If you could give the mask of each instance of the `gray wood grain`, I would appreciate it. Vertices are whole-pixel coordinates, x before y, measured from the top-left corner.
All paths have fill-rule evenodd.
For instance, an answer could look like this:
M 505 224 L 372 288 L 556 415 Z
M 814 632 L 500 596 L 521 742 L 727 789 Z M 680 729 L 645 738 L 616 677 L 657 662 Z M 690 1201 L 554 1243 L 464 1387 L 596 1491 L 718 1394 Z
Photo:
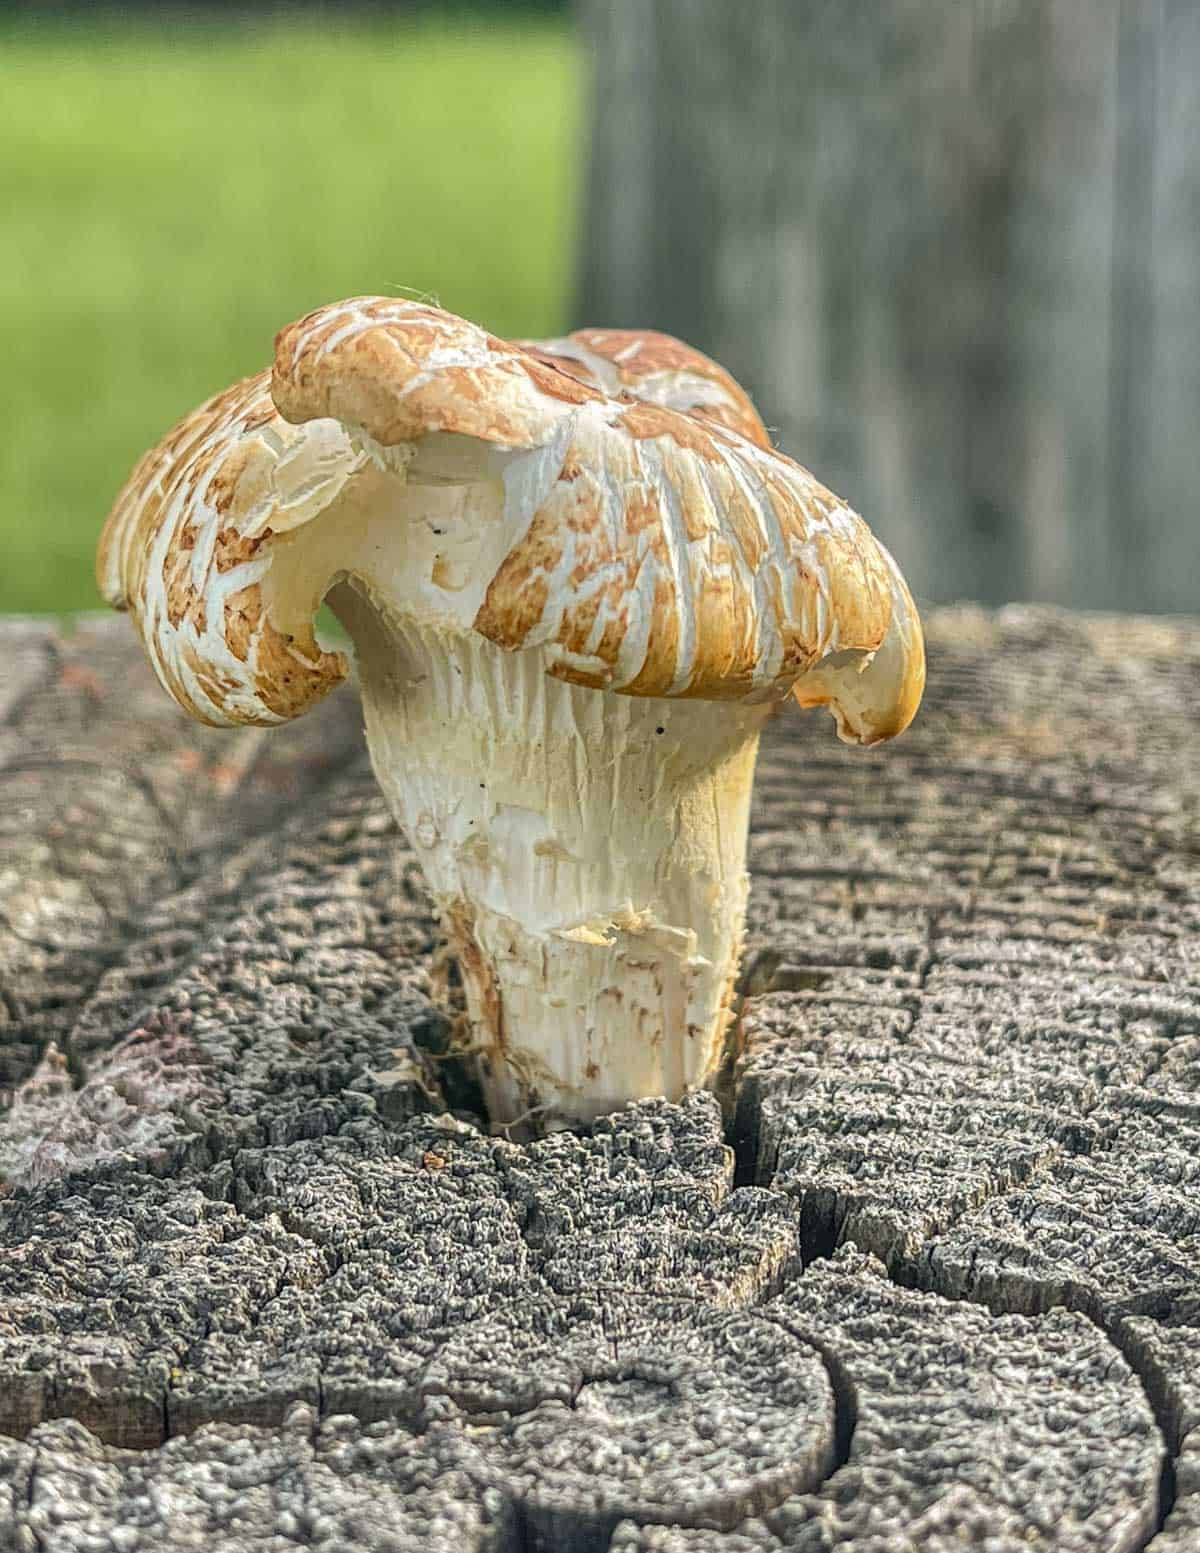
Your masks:
M 1132 1549 L 1143 1547 L 1157 1524 L 1154 1507 L 1163 1450 L 1147 1397 L 1133 1374 L 1089 1321 L 1058 1311 L 1043 1319 L 993 1318 L 980 1307 L 901 1290 L 887 1280 L 881 1264 L 848 1248 L 818 1265 L 763 1312 L 836 1354 L 845 1393 L 853 1399 L 853 1429 L 845 1459 L 814 1494 L 793 1495 L 728 1536 L 622 1525 L 611 1546 L 622 1553 L 745 1553 L 791 1549 L 888 1553 L 897 1548 L 986 1548 L 989 1553 L 1020 1553 L 1030 1547 Z
M 511 1520 L 504 1505 L 469 1480 L 448 1437 L 415 1446 L 409 1431 L 386 1425 L 362 1425 L 347 1416 L 321 1421 L 299 1404 L 279 1430 L 220 1425 L 195 1436 L 173 1439 L 162 1450 L 138 1453 L 107 1447 L 75 1421 L 45 1426 L 30 1443 L 0 1439 L 0 1482 L 9 1487 L 13 1510 L 0 1498 L 0 1545 L 20 1553 L 98 1553 L 147 1553 L 169 1547 L 188 1553 L 242 1553 L 247 1547 L 281 1553 L 292 1548 L 361 1549 L 379 1553 L 496 1553 L 510 1543 Z
M 591 70 L 591 144 L 577 322 L 660 326 L 711 352 L 747 384 L 782 446 L 859 508 L 898 556 L 918 595 L 940 600 L 1032 598 L 1094 608 L 1195 611 L 1200 564 L 1197 331 L 1200 99 L 1200 11 L 1188 0 L 969 0 L 944 8 L 912 0 L 796 4 L 793 0 L 577 0 Z
M 641 1104 L 578 1135 L 519 1145 L 488 1135 L 446 1053 L 435 931 L 418 873 L 384 813 L 360 747 L 353 696 L 335 697 L 306 745 L 303 723 L 259 743 L 214 785 L 221 740 L 172 713 L 129 642 L 87 622 L 66 639 L 38 624 L 9 626 L 0 697 L 0 782 L 28 783 L 19 822 L 6 811 L 0 942 L 10 1070 L 0 1136 L 0 1549 L 140 1552 L 164 1545 L 249 1553 L 287 1549 L 650 1550 L 1149 1549 L 1182 1553 L 1198 1536 L 1200 934 L 1200 628 L 1147 620 L 956 609 L 930 619 L 930 699 L 906 739 L 880 751 L 843 751 L 819 719 L 781 715 L 768 729 L 757 790 L 739 1056 L 721 1096 Z M 99 849 L 102 887 L 80 889 Z
M 232 735 L 197 725 L 186 728 L 132 649 L 128 622 L 100 616 L 83 620 L 67 635 L 35 622 L 0 621 L 0 1092 L 25 1080 L 54 1044 L 55 1056 L 70 1062 L 72 1025 L 86 996 L 135 935 L 139 917 L 208 866 L 207 855 L 224 856 L 227 836 L 244 841 L 328 779 L 358 746 L 358 718 L 346 698 L 326 704 L 305 739 L 286 729 L 282 741 L 265 742 L 262 729 Z

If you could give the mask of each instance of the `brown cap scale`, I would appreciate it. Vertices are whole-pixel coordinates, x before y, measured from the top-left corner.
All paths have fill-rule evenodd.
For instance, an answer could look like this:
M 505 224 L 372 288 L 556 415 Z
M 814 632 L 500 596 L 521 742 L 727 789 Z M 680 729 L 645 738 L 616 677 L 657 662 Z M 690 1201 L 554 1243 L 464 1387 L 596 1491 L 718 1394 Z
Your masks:
M 720 1053 L 745 901 L 744 834 L 755 747 L 765 709 L 791 694 L 803 705 L 829 704 L 843 738 L 869 744 L 901 732 L 919 704 L 925 668 L 919 620 L 899 571 L 859 518 L 799 466 L 775 452 L 748 397 L 719 365 L 677 341 L 648 331 L 586 330 L 543 344 L 512 344 L 429 304 L 367 297 L 320 309 L 278 335 L 274 368 L 207 402 L 139 463 L 111 513 L 99 550 L 98 577 L 109 602 L 131 609 L 158 677 L 186 708 L 210 723 L 279 722 L 302 711 L 348 672 L 346 657 L 317 643 L 312 618 L 326 596 L 355 640 L 372 754 L 382 787 L 420 857 L 465 971 L 479 1057 L 493 1109 L 508 1119 L 533 1108 L 548 1122 L 584 1118 L 643 1093 L 676 1093 L 709 1080 Z

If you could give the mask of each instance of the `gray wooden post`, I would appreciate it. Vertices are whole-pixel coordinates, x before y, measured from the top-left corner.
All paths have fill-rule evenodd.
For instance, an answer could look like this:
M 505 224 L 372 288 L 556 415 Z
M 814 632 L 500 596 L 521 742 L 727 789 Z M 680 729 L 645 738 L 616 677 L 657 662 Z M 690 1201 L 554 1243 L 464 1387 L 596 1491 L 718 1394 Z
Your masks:
M 659 325 L 713 351 L 748 384 L 785 449 L 855 503 L 896 551 L 926 597 L 1033 598 L 1093 606 L 1195 611 L 1200 592 L 1200 9 L 1186 0 L 966 0 L 963 4 L 696 0 L 578 0 L 593 76 L 592 145 L 577 321 Z

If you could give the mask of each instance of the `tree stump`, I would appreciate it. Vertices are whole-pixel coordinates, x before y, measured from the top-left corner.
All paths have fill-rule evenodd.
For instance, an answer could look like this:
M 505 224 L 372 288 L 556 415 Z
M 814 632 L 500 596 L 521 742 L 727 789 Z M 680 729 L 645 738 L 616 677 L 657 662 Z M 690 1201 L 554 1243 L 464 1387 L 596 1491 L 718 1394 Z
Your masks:
M 285 730 L 224 734 L 184 721 L 153 682 L 123 621 L 0 624 L 0 1170 L 0 1548 L 39 1553 L 333 1549 L 697 1553 L 988 1548 L 1185 1552 L 1200 1532 L 1200 627 L 1162 621 L 958 608 L 930 618 L 930 694 L 915 727 L 893 747 L 847 752 L 820 715 L 780 714 L 764 739 L 749 859 L 753 883 L 736 1060 L 721 1095 L 636 1105 L 580 1134 L 521 1145 L 487 1134 L 445 1059 L 449 1023 L 434 998 L 436 932 L 420 879 L 374 788 L 349 691 Z

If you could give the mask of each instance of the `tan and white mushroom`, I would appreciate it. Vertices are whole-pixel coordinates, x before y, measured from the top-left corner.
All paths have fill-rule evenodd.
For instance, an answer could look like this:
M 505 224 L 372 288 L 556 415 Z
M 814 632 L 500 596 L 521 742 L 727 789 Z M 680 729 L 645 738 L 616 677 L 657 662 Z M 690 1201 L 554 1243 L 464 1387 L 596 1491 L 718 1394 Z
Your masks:
M 374 771 L 420 861 L 462 971 L 486 1099 L 494 1120 L 585 1121 L 640 1096 L 677 1095 L 710 1082 L 722 1054 L 746 904 L 745 842 L 756 745 L 770 707 L 786 698 L 831 708 L 843 739 L 868 745 L 900 733 L 916 711 L 925 678 L 921 626 L 900 572 L 860 519 L 797 464 L 774 451 L 750 400 L 719 366 L 675 340 L 648 332 L 586 330 L 540 346 L 510 343 L 429 304 L 368 297 L 322 308 L 278 334 L 274 369 L 235 386 L 191 414 L 139 463 L 112 510 L 99 548 L 98 579 L 109 602 L 131 611 L 161 683 L 194 715 L 210 724 L 277 723 L 298 715 L 348 673 L 346 655 L 317 641 L 313 617 L 326 598 L 353 639 Z

